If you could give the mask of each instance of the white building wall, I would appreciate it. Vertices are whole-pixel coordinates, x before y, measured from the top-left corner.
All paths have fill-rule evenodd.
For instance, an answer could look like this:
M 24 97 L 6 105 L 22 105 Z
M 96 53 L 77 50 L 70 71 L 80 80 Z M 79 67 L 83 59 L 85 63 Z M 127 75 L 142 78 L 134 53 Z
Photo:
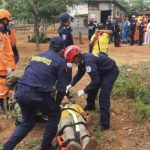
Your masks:
M 74 18 L 74 22 L 72 24 L 73 27 L 84 27 L 84 20 L 89 18 L 93 18 L 95 21 L 100 22 L 101 20 L 101 11 L 110 10 L 112 9 L 112 5 L 109 3 L 96 3 L 92 4 L 89 4 L 75 5 L 72 7 L 68 7 L 68 11 Z M 122 19 L 122 21 L 125 16 L 125 12 L 121 8 L 116 5 L 114 7 L 113 15 L 115 16 L 119 15 Z
M 87 15 L 88 13 L 88 4 L 83 4 L 81 5 L 73 5 L 73 7 L 68 7 L 68 11 L 73 17 L 76 16 L 83 15 Z

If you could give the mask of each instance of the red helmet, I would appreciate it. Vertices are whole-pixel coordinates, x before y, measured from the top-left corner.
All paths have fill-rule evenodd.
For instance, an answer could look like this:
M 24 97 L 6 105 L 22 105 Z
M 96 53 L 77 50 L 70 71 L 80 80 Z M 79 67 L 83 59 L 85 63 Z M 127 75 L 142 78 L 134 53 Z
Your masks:
M 64 56 L 67 61 L 71 63 L 72 63 L 75 57 L 75 56 L 79 55 L 81 51 L 80 52 L 80 48 L 74 45 L 71 45 L 69 46 L 65 49 Z

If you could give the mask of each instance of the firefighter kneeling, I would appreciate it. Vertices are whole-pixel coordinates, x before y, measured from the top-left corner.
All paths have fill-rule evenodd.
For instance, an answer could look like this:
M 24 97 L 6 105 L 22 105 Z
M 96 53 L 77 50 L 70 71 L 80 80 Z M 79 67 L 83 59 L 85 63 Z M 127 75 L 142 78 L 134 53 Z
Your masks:
M 61 148 L 61 150 L 90 150 L 94 147 L 96 147 L 97 143 L 96 139 L 94 137 L 90 138 L 89 133 L 87 129 L 87 123 L 91 122 L 90 121 L 90 115 L 86 112 L 78 105 L 72 102 L 71 102 L 65 97 L 63 101 L 62 102 L 62 108 L 61 119 L 59 125 L 59 131 L 57 135 L 57 139 L 58 143 Z M 66 147 L 67 145 L 67 149 Z

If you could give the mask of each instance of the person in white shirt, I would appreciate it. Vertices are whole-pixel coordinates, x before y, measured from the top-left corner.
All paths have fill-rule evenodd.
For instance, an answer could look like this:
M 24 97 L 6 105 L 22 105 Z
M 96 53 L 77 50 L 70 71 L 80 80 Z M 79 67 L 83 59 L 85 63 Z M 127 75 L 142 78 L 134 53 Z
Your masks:
M 144 44 L 150 44 L 150 19 L 148 19 L 147 29 L 146 30 L 144 40 Z

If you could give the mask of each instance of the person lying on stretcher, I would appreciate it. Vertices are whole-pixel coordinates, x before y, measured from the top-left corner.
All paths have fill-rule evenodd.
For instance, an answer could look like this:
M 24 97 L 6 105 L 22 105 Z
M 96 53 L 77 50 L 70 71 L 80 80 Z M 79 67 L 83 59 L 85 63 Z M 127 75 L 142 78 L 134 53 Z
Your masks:
M 93 147 L 96 147 L 97 143 L 96 139 L 93 137 L 91 138 L 87 129 L 87 123 L 91 122 L 90 121 L 90 115 L 82 109 L 82 107 L 75 103 L 71 102 L 65 97 L 62 102 L 62 106 L 61 120 L 60 120 L 58 133 L 57 135 L 62 137 L 63 143 L 60 145 L 58 146 L 63 147 L 67 147 L 68 150 L 92 150 Z

